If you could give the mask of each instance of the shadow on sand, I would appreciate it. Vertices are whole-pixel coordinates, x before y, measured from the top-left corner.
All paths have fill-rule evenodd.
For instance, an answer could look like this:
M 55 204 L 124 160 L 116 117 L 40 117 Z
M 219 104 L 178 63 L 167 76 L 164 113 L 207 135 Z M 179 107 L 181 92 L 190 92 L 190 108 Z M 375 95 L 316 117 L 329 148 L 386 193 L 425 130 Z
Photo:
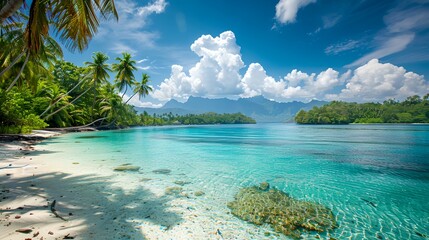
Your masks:
M 145 239 L 144 230 L 138 223 L 142 221 L 162 226 L 166 230 L 182 221 L 181 215 L 168 211 L 170 198 L 164 197 L 157 197 L 151 192 L 139 186 L 131 190 L 126 190 L 114 186 L 113 182 L 107 177 L 88 175 L 71 175 L 59 172 L 55 172 L 19 178 L 13 176 L 0 171 L 0 214 L 23 214 L 40 210 L 49 211 L 49 207 L 53 200 L 56 200 L 56 211 L 71 223 L 78 223 L 79 227 L 70 223 L 68 231 L 75 233 L 77 239 Z M 26 205 L 13 209 L 7 209 L 12 202 L 36 196 L 43 197 L 47 202 L 36 206 Z M 56 218 L 52 213 L 49 217 Z M 56 217 L 57 221 L 63 221 Z M 2 224 L 1 228 L 5 228 Z

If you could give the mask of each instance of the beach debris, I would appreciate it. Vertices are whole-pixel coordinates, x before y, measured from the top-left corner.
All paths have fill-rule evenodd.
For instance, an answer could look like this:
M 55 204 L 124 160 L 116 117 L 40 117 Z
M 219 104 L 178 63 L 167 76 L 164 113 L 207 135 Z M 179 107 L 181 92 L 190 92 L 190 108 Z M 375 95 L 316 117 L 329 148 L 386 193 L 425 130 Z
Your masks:
M 222 234 L 220 230 L 218 229 L 217 228 L 216 234 L 220 236 L 221 239 L 224 239 Z
M 27 234 L 32 232 L 33 230 L 29 228 L 20 228 L 22 229 L 17 229 L 16 232 Z
M 202 191 L 197 191 L 193 194 L 198 197 L 199 196 L 205 195 L 206 194 Z
M 15 218 L 16 219 L 20 219 L 22 217 L 20 215 L 16 215 Z
M 75 239 L 76 236 L 72 236 L 70 233 L 66 235 L 62 238 L 65 239 Z
M 140 169 L 140 167 L 129 164 L 123 164 L 119 166 L 114 168 L 114 171 L 139 171 Z
M 151 171 L 156 174 L 167 174 L 171 173 L 171 170 L 169 169 L 158 169 Z
M 57 217 L 63 220 L 64 221 L 68 221 L 62 217 L 58 214 L 56 208 L 55 210 L 56 200 L 54 200 L 50 206 L 50 209 L 53 214 Z
M 80 163 L 78 162 L 73 162 L 72 164 L 76 165 Z
M 51 231 L 48 232 L 49 235 L 53 235 L 54 233 Z
M 37 232 L 33 234 L 33 237 L 36 237 L 41 233 Z
M 183 186 L 190 183 L 190 182 L 178 180 L 174 181 L 174 183 L 178 185 Z
M 263 191 L 265 191 L 269 189 L 270 187 L 269 183 L 267 182 L 263 182 L 259 184 L 259 189 Z
M 266 223 L 270 225 L 276 231 L 284 234 L 293 238 L 300 238 L 302 231 L 313 231 L 322 232 L 331 230 L 337 227 L 334 215 L 330 209 L 320 204 L 301 200 L 294 199 L 284 192 L 276 189 L 271 189 L 267 191 L 262 191 L 259 186 L 244 187 L 237 193 L 233 201 L 226 205 L 231 209 L 231 213 L 242 220 L 250 222 L 256 225 L 262 225 Z
M 165 191 L 165 194 L 170 195 L 178 195 L 182 193 L 183 189 L 182 187 L 175 186 L 173 187 L 167 187 Z

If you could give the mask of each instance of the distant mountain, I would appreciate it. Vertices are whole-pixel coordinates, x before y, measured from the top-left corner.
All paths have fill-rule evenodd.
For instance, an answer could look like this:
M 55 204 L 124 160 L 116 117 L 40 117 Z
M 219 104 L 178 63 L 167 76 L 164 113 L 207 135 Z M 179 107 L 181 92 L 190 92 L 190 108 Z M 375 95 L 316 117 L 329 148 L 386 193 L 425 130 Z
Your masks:
M 301 109 L 308 110 L 315 106 L 319 106 L 329 103 L 327 102 L 314 100 L 308 103 L 305 103 L 296 101 L 284 103 L 281 103 L 269 100 L 261 96 L 249 98 L 241 98 L 237 100 L 233 100 L 224 98 L 216 99 L 212 99 L 197 97 L 190 97 L 185 103 L 181 103 L 175 100 L 171 100 L 162 107 L 160 108 L 144 108 L 136 107 L 135 109 L 139 112 L 147 111 L 150 114 L 156 114 L 171 113 L 180 115 L 191 114 L 197 114 L 209 112 L 222 113 L 237 113 L 239 112 L 253 118 L 258 122 L 287 122 L 292 121 L 296 113 Z

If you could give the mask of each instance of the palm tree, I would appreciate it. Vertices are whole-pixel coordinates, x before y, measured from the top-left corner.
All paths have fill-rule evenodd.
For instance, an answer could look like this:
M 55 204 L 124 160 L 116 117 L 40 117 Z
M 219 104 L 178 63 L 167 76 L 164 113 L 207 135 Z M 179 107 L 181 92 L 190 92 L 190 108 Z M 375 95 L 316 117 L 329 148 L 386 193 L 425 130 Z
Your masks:
M 134 94 L 124 103 L 127 104 L 138 92 L 140 101 L 141 97 L 144 97 L 150 93 L 148 92 L 152 92 L 153 91 L 152 87 L 148 85 L 148 83 L 150 80 L 148 75 L 144 73 L 142 76 L 142 80 L 140 83 L 138 82 L 135 83 Z
M 104 84 L 102 83 L 107 83 L 107 80 L 109 76 L 109 71 L 111 71 L 109 65 L 105 62 L 109 59 L 108 56 L 103 53 L 99 52 L 95 52 L 93 56 L 93 62 L 85 62 L 85 64 L 89 67 L 90 71 L 90 81 L 93 85 L 93 95 L 92 116 L 92 121 L 94 116 L 94 111 L 97 93 L 97 85 Z
M 19 61 L 25 55 L 25 64 L 28 60 L 28 55 L 37 55 L 41 50 L 43 43 L 48 36 L 50 32 L 55 32 L 63 43 L 71 50 L 75 50 L 76 48 L 80 51 L 84 50 L 98 29 L 99 23 L 98 15 L 101 15 L 104 19 L 108 19 L 112 16 L 118 20 L 118 15 L 115 7 L 114 0 L 71 0 L 67 1 L 55 0 L 48 1 L 44 0 L 32 0 L 29 12 L 29 17 L 25 19 L 27 22 L 23 38 L 24 42 L 23 51 L 16 57 Z M 22 0 L 0 0 L 0 24 L 4 30 L 3 24 L 5 20 L 16 14 L 19 8 L 26 2 Z M 4 69 L 0 74 L 1 75 L 9 69 Z M 50 26 L 54 27 L 53 31 L 50 31 Z M 18 60 L 15 60 L 10 63 L 15 64 Z
M 112 69 L 117 72 L 117 74 L 115 78 L 115 84 L 117 88 L 118 88 L 120 92 L 124 90 L 122 97 L 123 98 L 126 92 L 128 87 L 130 87 L 134 82 L 135 80 L 134 73 L 132 73 L 138 69 L 135 67 L 136 61 L 132 60 L 131 58 L 131 54 L 125 52 L 123 53 L 122 54 L 123 58 L 117 57 L 116 60 L 120 62 L 119 63 L 113 64 Z

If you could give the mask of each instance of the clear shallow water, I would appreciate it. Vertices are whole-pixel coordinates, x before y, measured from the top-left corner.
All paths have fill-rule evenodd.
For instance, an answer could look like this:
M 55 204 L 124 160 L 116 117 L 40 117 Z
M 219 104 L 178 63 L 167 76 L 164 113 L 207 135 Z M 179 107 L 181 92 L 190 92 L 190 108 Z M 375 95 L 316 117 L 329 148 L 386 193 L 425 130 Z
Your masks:
M 226 203 L 231 200 L 240 187 L 250 186 L 265 181 L 296 198 L 320 203 L 332 208 L 339 225 L 330 235 L 341 239 L 350 237 L 354 239 L 424 239 L 421 235 L 429 236 L 429 125 L 375 125 L 303 126 L 291 124 L 258 124 L 256 125 L 243 125 L 179 127 L 152 127 L 113 131 L 69 134 L 43 142 L 46 148 L 55 151 L 52 156 L 69 161 L 94 161 L 100 164 L 103 160 L 101 169 L 111 170 L 115 166 L 126 163 L 130 163 L 141 167 L 146 176 L 161 178 L 156 184 L 162 184 L 163 180 L 169 184 L 174 180 L 183 180 L 191 182 L 183 188 L 190 191 L 202 190 L 206 193 L 205 197 L 196 199 L 195 207 L 211 206 L 211 211 L 205 214 L 212 214 L 214 218 L 222 219 L 227 212 Z M 171 175 L 154 175 L 151 171 L 160 168 L 171 169 Z M 130 173 L 120 180 L 135 178 L 138 174 Z

